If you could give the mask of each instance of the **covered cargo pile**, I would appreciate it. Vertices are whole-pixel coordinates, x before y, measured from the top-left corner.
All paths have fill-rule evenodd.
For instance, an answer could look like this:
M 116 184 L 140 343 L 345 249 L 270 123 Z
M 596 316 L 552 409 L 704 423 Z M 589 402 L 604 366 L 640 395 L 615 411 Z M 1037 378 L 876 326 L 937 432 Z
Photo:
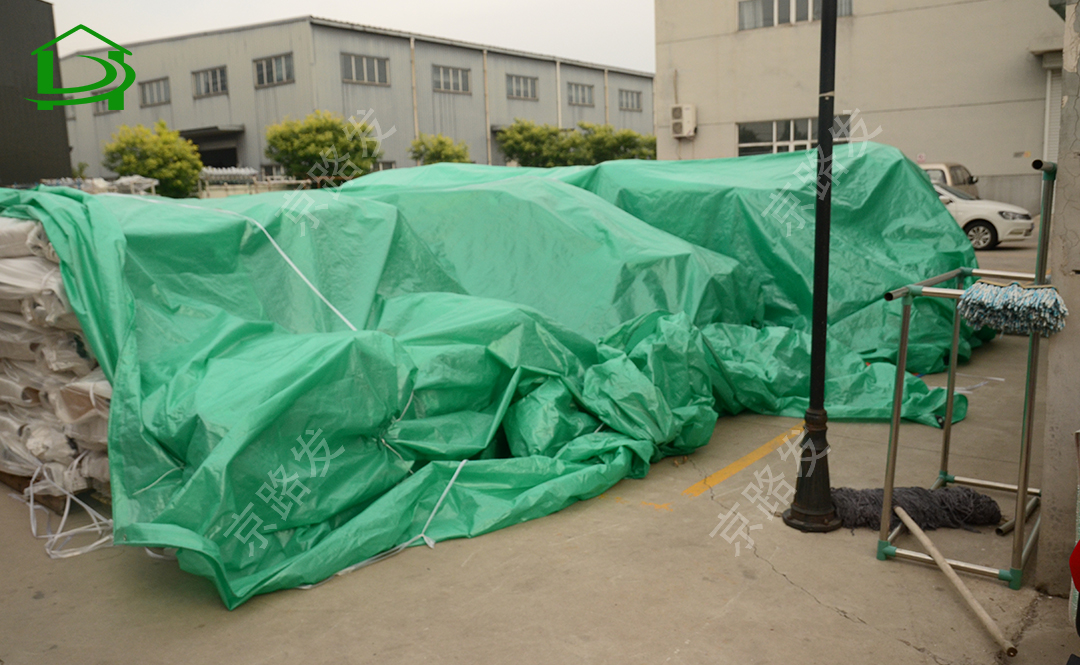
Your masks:
M 111 389 L 85 341 L 79 323 L 66 302 L 58 261 L 40 223 L 0 217 L 0 406 L 0 472 L 33 478 L 31 490 L 38 494 L 61 496 L 93 488 L 107 495 L 109 491 L 107 419 Z
M 761 326 L 809 331 L 813 269 L 813 227 L 816 169 L 816 150 L 730 159 L 670 161 L 610 161 L 598 165 L 544 169 L 510 169 L 476 165 L 387 171 L 346 183 L 344 190 L 363 196 L 388 197 L 428 189 L 437 191 L 529 175 L 554 179 L 587 190 L 654 227 L 713 252 L 735 259 L 759 279 L 764 299 Z M 865 142 L 836 146 L 829 293 L 830 337 L 869 361 L 895 361 L 899 334 L 899 312 L 882 299 L 882 294 L 912 278 L 940 274 L 958 265 L 976 265 L 973 249 L 948 228 L 946 210 L 931 203 L 925 174 L 892 147 Z M 951 333 L 951 305 L 938 299 L 918 300 L 913 314 L 907 369 L 920 374 L 944 370 Z M 978 336 L 964 324 L 959 352 L 963 360 L 992 333 Z
M 609 166 L 547 172 L 449 164 L 370 175 L 338 190 L 305 191 L 301 218 L 294 191 L 199 201 L 82 193 L 64 188 L 0 192 L 0 215 L 41 222 L 59 258 L 67 298 L 113 391 L 107 424 L 117 543 L 177 548 L 180 567 L 212 579 L 229 608 L 267 591 L 310 584 L 407 546 L 475 535 L 544 515 L 602 492 L 624 477 L 642 477 L 663 456 L 689 453 L 708 442 L 719 414 L 749 410 L 798 416 L 807 405 L 809 340 L 800 293 L 813 229 L 789 236 L 763 213 L 769 192 L 788 189 L 778 157 L 698 162 L 718 184 L 680 188 L 686 164 L 628 163 L 619 165 L 618 188 L 594 187 Z M 917 168 L 893 149 L 872 145 L 864 153 L 837 151 L 846 172 L 857 176 L 836 185 L 833 259 L 861 277 L 871 288 L 834 288 L 832 310 L 839 322 L 872 308 L 871 294 L 975 261 L 969 244 Z M 892 335 L 888 311 L 862 316 L 859 334 L 831 338 L 826 404 L 832 418 L 886 419 L 889 413 L 895 368 L 859 340 Z M 903 416 L 933 425 L 943 412 L 944 394 L 909 375 Z M 641 219 L 633 192 L 649 193 L 666 212 L 662 219 Z M 688 238 L 690 228 L 730 228 L 733 245 Z M 949 321 L 947 312 L 921 310 L 927 326 Z M 797 195 L 813 201 L 812 182 Z M 957 418 L 963 417 L 967 401 L 957 398 Z

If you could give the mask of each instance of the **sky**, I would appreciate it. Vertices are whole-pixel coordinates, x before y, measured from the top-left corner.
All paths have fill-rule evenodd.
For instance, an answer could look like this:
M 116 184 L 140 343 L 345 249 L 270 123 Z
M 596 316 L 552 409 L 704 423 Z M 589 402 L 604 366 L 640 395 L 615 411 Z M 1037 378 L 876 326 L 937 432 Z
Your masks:
M 653 72 L 655 68 L 653 0 L 390 0 L 383 2 L 360 2 L 356 0 L 315 0 L 303 3 L 287 0 L 169 0 L 52 0 L 57 36 L 82 23 L 122 45 L 157 38 L 271 21 L 306 15 L 538 53 L 617 67 Z M 99 45 L 93 37 L 80 33 L 60 42 L 60 56 Z

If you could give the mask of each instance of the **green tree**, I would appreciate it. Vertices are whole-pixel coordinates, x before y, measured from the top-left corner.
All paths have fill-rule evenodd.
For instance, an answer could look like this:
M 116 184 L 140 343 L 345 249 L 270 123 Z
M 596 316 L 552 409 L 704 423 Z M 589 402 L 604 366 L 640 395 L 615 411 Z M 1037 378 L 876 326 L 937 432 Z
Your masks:
M 178 131 L 169 130 L 164 120 L 158 120 L 153 130 L 141 125 L 120 127 L 112 137 L 112 142 L 105 145 L 103 166 L 121 176 L 136 175 L 157 179 L 159 183 L 155 191 L 161 195 L 176 198 L 188 197 L 196 188 L 203 165 L 196 146 L 189 140 L 181 138 Z
M 610 160 L 629 159 L 656 160 L 656 135 L 643 135 L 628 129 L 617 130 L 611 125 L 603 125 L 581 122 L 579 126 L 585 147 L 588 163 L 595 164 Z
M 530 121 L 517 119 L 513 124 L 499 132 L 495 140 L 506 157 L 522 166 L 549 167 L 575 165 L 590 165 L 614 159 L 655 159 L 655 136 L 643 135 L 628 129 L 618 130 L 611 126 L 582 122 L 574 129 L 563 130 L 550 125 L 539 125 Z
M 419 137 L 411 143 L 409 153 L 411 158 L 425 165 L 447 162 L 454 163 L 470 163 L 469 148 L 464 141 L 455 143 L 452 138 L 440 134 L 434 135 L 426 135 L 421 133 Z
M 569 165 L 578 162 L 572 161 L 577 146 L 570 146 L 564 132 L 556 127 L 546 124 L 540 125 L 527 120 L 516 119 L 514 123 L 497 134 L 496 140 L 501 150 L 507 158 L 525 167 L 548 167 Z
M 328 177 L 347 179 L 370 173 L 383 153 L 371 127 L 366 122 L 358 122 L 351 118 L 347 122 L 339 115 L 325 111 L 317 110 L 301 121 L 287 118 L 281 123 L 269 126 L 266 133 L 267 142 L 266 157 L 281 165 L 287 174 L 296 179 Z
M 79 161 L 77 166 L 73 168 L 73 178 L 79 179 L 86 178 L 85 174 L 86 170 L 90 165 L 86 162 Z

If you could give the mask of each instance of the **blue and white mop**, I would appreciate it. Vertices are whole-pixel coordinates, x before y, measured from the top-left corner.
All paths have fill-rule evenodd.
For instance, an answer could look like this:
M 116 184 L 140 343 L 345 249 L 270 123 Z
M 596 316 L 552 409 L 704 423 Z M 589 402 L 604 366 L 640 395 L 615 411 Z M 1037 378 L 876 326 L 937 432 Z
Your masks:
M 1016 282 L 1007 283 L 981 279 L 965 290 L 958 303 L 958 308 L 962 318 L 975 328 L 986 327 L 1008 334 L 1028 335 L 1036 333 L 1046 337 L 1061 331 L 1064 327 L 1068 311 L 1062 299 L 1054 287 L 1050 285 L 1027 285 Z

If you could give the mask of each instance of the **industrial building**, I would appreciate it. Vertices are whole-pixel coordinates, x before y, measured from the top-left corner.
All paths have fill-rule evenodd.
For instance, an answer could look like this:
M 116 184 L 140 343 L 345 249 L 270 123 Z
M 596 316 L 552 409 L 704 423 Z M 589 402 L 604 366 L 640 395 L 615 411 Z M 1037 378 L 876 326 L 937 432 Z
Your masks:
M 977 176 L 980 195 L 1038 210 L 1040 176 L 1029 167 L 1033 158 L 1056 160 L 1061 98 L 1062 18 L 1043 0 L 953 2 L 944 0 L 841 0 L 838 4 L 836 96 L 837 114 L 850 114 L 855 138 L 868 138 L 896 146 L 914 161 L 959 162 Z M 819 0 L 656 0 L 657 71 L 656 76 L 658 157 L 662 159 L 711 158 L 805 149 L 814 145 L 818 94 Z M 696 114 L 696 128 L 671 117 L 673 112 Z
M 653 133 L 652 74 L 311 17 L 299 18 L 123 45 L 133 54 L 126 59 L 137 72 L 137 83 L 126 91 L 124 110 L 109 110 L 106 104 L 68 106 L 68 127 L 72 145 L 72 163 L 88 162 L 88 176 L 110 175 L 102 165 L 102 146 L 121 125 L 153 125 L 159 118 L 197 144 L 207 166 L 248 166 L 270 175 L 281 170 L 264 156 L 266 127 L 289 117 L 301 118 L 320 108 L 375 126 L 383 154 L 378 168 L 413 166 L 408 146 L 420 134 L 443 134 L 468 145 L 475 163 L 504 164 L 493 134 L 519 118 L 571 129 L 579 122 L 606 123 L 644 133 Z M 97 53 L 86 51 L 60 59 L 64 80 L 68 85 L 88 84 L 100 77 L 100 65 L 77 55 Z

